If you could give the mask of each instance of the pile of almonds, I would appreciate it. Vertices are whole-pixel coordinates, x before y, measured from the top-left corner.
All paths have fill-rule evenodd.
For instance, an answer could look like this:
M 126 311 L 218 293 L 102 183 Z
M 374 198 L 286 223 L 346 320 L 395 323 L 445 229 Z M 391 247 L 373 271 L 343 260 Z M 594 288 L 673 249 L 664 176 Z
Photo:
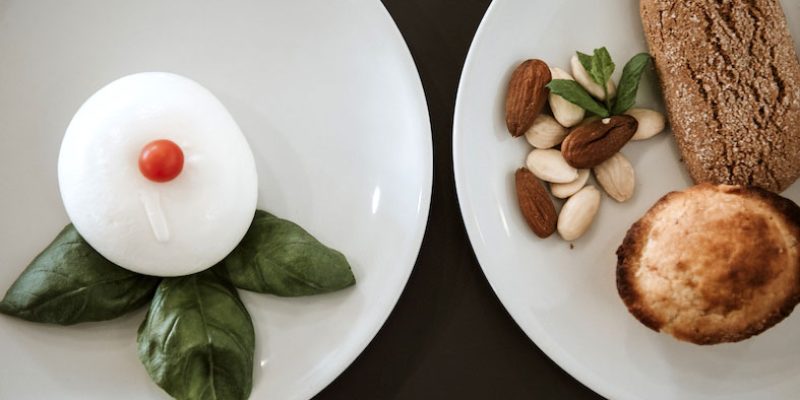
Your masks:
M 635 184 L 635 173 L 632 165 L 620 151 L 629 141 L 649 139 L 665 129 L 665 117 L 657 111 L 634 107 L 623 114 L 601 119 L 595 116 L 586 117 L 586 110 L 549 91 L 546 85 L 553 79 L 575 80 L 595 98 L 605 100 L 606 93 L 613 98 L 616 92 L 616 86 L 612 79 L 607 82 L 606 90 L 593 81 L 577 57 L 573 56 L 571 63 L 572 75 L 559 68 L 550 68 L 542 60 L 526 60 L 514 71 L 509 84 L 506 102 L 506 121 L 509 132 L 515 137 L 524 136 L 533 149 L 527 157 L 525 167 L 517 170 L 515 177 L 519 205 L 528 225 L 539 237 L 546 238 L 557 230 L 563 240 L 572 241 L 583 235 L 591 225 L 599 209 L 602 195 L 595 187 L 588 183 L 591 171 L 599 184 L 610 197 L 619 202 L 625 202 L 633 196 Z M 566 200 L 557 214 L 553 197 Z M 545 107 L 548 102 L 552 115 L 544 114 Z M 549 193 L 543 181 L 549 183 Z

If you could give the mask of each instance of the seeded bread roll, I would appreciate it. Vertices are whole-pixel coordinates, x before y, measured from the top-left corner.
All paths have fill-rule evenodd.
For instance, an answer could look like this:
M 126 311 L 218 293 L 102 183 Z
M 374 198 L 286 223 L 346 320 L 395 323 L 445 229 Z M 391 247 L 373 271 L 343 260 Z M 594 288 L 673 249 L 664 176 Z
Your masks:
M 661 84 L 672 130 L 693 181 L 757 186 L 775 192 L 782 192 L 800 176 L 800 64 L 779 0 L 640 0 L 641 17 L 645 33 Z
M 681 340 L 702 344 L 710 344 L 739 341 L 760 333 L 776 324 L 790 314 L 800 299 L 800 208 L 791 201 L 766 190 L 736 186 L 703 184 L 679 192 L 672 192 L 663 197 L 637 222 L 631 227 L 618 250 L 617 281 L 618 292 L 631 313 L 641 322 L 654 330 L 670 334 Z

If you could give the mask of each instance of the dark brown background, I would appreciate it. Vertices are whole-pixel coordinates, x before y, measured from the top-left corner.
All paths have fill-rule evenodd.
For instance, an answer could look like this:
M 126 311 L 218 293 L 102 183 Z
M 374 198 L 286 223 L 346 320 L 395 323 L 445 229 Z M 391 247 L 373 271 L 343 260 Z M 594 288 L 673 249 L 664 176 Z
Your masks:
M 490 0 L 383 0 L 406 40 L 419 70 L 428 102 L 433 134 L 434 158 L 434 180 L 432 204 L 427 229 L 419 256 L 409 282 L 396 307 L 378 335 L 352 365 L 315 399 L 321 400 L 352 399 L 595 399 L 600 398 L 561 370 L 532 343 L 509 316 L 487 282 L 473 253 L 460 214 L 453 175 L 452 140 L 453 113 L 460 73 L 473 36 L 489 4 Z

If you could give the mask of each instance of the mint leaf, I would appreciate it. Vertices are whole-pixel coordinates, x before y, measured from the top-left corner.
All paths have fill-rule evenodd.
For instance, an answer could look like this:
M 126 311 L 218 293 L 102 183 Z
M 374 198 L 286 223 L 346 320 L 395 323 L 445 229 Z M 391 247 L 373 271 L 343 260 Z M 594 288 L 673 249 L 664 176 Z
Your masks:
M 641 76 L 652 57 L 647 53 L 640 53 L 631 58 L 625 66 L 622 75 L 619 85 L 615 102 L 611 111 L 613 115 L 617 115 L 622 114 L 632 107 L 635 103 L 636 96 L 638 89 Z
M 606 88 L 606 83 L 611 77 L 615 69 L 615 65 L 608 51 L 605 47 L 594 50 L 594 55 L 592 58 L 592 63 L 590 73 L 590 75 L 595 82 L 602 87 Z
M 615 65 L 608 51 L 604 46 L 593 51 L 593 55 L 584 54 L 578 51 L 576 53 L 580 63 L 587 72 L 593 82 L 600 86 L 603 91 L 603 98 L 606 100 L 604 105 L 607 110 L 611 110 L 611 102 L 608 95 L 608 91 L 607 82 L 610 80 L 615 69 Z
M 587 72 L 592 70 L 592 56 L 581 52 L 580 51 L 576 51 L 576 53 L 580 62 L 584 68 Z
M 580 84 L 572 80 L 554 79 L 547 86 L 553 94 L 559 95 L 568 101 L 581 107 L 601 117 L 605 117 L 609 116 L 609 111 L 596 101 Z

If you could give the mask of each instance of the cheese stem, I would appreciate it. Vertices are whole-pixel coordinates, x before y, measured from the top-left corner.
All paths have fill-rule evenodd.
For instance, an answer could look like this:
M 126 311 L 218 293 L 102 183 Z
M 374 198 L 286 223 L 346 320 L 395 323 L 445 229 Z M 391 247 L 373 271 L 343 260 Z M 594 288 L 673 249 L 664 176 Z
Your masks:
M 161 204 L 159 192 L 154 190 L 142 191 L 139 197 L 142 202 L 152 230 L 155 237 L 158 242 L 167 242 L 170 238 L 169 228 Z

